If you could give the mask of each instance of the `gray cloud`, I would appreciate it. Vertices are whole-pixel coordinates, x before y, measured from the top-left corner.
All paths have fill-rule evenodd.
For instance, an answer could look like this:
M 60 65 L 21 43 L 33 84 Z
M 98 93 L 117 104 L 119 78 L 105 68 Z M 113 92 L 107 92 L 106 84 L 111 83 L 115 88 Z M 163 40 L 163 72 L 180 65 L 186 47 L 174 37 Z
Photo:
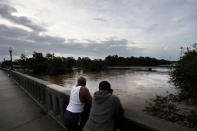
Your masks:
M 59 44 L 64 43 L 65 39 L 64 38 L 51 36 L 45 35 L 39 35 L 38 33 L 34 32 L 32 33 L 30 33 L 27 39 L 30 40 L 31 40 L 38 43 L 43 44 L 41 43 L 49 44 L 53 44 L 58 43 Z
M 8 50 L 10 46 L 14 49 L 14 53 L 15 55 L 19 55 L 25 51 L 26 50 L 27 50 L 31 53 L 34 51 L 40 51 L 45 53 L 47 52 L 51 52 L 65 54 L 71 54 L 81 56 L 85 56 L 102 57 L 102 58 L 108 55 L 117 54 L 123 56 L 140 55 L 137 53 L 144 49 L 127 47 L 128 41 L 125 39 L 118 40 L 114 40 L 112 39 L 99 42 L 89 40 L 86 44 L 79 42 L 71 41 L 67 41 L 67 42 L 62 38 L 58 37 L 44 36 L 40 36 L 38 33 L 34 32 L 29 32 L 19 28 L 13 27 L 8 27 L 5 25 L 0 24 L 0 49 L 1 61 L 5 55 L 8 54 Z M 27 54 L 27 55 L 31 55 L 32 54 Z
M 8 52 L 8 47 L 13 47 L 15 55 L 23 54 L 26 49 L 30 54 L 34 51 L 49 52 L 64 54 L 72 54 L 76 56 L 85 56 L 104 57 L 107 55 L 117 54 L 123 56 L 150 56 L 168 59 L 170 55 L 174 59 L 176 59 L 179 53 L 179 47 L 187 41 L 192 42 L 196 42 L 197 25 L 196 27 L 197 14 L 196 16 L 197 8 L 196 9 L 197 3 L 195 0 L 168 0 L 162 1 L 152 0 L 148 1 L 144 0 L 140 1 L 136 0 L 123 0 L 125 1 L 117 0 L 107 0 L 109 1 L 101 0 L 99 1 L 94 0 L 86 2 L 80 1 L 71 1 L 72 5 L 67 4 L 71 9 L 59 6 L 61 8 L 50 12 L 50 9 L 57 6 L 52 6 L 48 10 L 42 6 L 38 8 L 29 8 L 29 1 L 25 2 L 23 10 L 30 9 L 27 11 L 32 11 L 32 14 L 37 13 L 36 18 L 40 17 L 41 21 L 49 22 L 50 31 L 55 32 L 63 36 L 68 36 L 69 39 L 54 36 L 44 35 L 40 35 L 40 32 L 48 33 L 45 28 L 37 24 L 28 17 L 22 16 L 15 16 L 14 13 L 17 13 L 18 8 L 14 8 L 9 4 L 3 3 L 5 4 L 0 4 L 0 16 L 9 21 L 32 29 L 32 32 L 27 31 L 20 28 L 6 26 L 5 24 L 0 25 L 0 52 L 1 58 L 5 57 Z M 98 42 L 98 39 L 108 38 L 115 35 L 117 37 Z M 40 9 L 40 11 L 46 15 L 41 15 L 35 10 Z M 164 50 L 160 49 L 162 45 L 169 47 Z M 64 11 L 70 12 L 67 14 L 60 14 Z M 54 17 L 48 20 L 48 14 Z M 58 2 L 51 2 L 55 5 L 58 5 Z M 80 42 L 79 38 L 83 39 L 84 43 Z M 51 14 L 58 14 L 56 18 Z M 136 47 L 128 47 L 127 44 L 131 45 Z M 137 46 L 146 47 L 147 49 L 137 47 Z M 98 21 L 96 25 L 94 21 Z M 71 39 L 74 35 L 75 38 Z M 61 5 L 67 5 L 61 3 Z M 40 5 L 44 5 L 42 2 Z M 49 3 L 45 4 L 48 6 Z M 53 23 L 52 25 L 49 21 Z
M 124 56 L 136 55 L 138 50 L 138 52 L 142 49 L 127 47 L 128 42 L 126 39 L 114 40 L 113 38 L 105 41 L 97 42 L 92 40 L 86 39 L 87 43 L 83 43 L 76 39 L 69 39 L 65 40 L 64 38 L 51 36 L 47 35 L 40 35 L 39 31 L 45 31 L 45 29 L 44 28 L 37 25 L 29 19 L 26 17 L 22 16 L 18 17 L 11 14 L 18 11 L 14 8 L 5 4 L 0 4 L 0 15 L 4 18 L 12 22 L 31 28 L 33 31 L 30 32 L 18 27 L 10 27 L 3 24 L 0 24 L 0 50 L 1 60 L 5 57 L 8 52 L 9 47 L 12 47 L 14 50 L 14 54 L 18 56 L 22 53 L 25 53 L 25 51 L 29 53 L 30 56 L 33 51 L 40 51 L 44 53 L 49 52 L 51 52 L 63 54 L 71 54 L 81 56 L 105 57 L 105 56 L 113 54 L 118 54 Z M 101 21 L 103 22 L 107 20 L 100 18 L 94 18 L 94 20 Z M 133 43 L 135 42 L 130 42 Z
M 107 20 L 102 18 L 93 18 L 93 20 L 94 20 L 102 22 L 107 22 Z
M 37 32 L 46 31 L 46 29 L 38 25 L 37 25 L 29 19 L 27 17 L 21 16 L 14 16 L 13 13 L 17 13 L 17 10 L 14 8 L 8 5 L 4 4 L 1 4 L 0 2 L 0 16 L 2 16 L 2 17 L 15 23 L 21 25 L 28 27 L 34 31 L 39 31 Z
M 64 38 L 48 36 L 49 35 L 39 35 L 39 33 L 37 32 L 31 32 L 21 29 L 22 28 L 11 27 L 5 26 L 7 25 L 0 24 L 0 33 L 1 37 L 3 37 L 9 39 L 26 41 L 30 41 L 42 44 L 49 44 L 60 43 L 64 43 Z
M 0 24 L 0 36 L 3 37 L 16 38 L 20 38 L 22 36 L 27 35 L 27 33 L 30 33 L 26 31 L 18 28 L 13 27 L 9 27 L 2 24 Z

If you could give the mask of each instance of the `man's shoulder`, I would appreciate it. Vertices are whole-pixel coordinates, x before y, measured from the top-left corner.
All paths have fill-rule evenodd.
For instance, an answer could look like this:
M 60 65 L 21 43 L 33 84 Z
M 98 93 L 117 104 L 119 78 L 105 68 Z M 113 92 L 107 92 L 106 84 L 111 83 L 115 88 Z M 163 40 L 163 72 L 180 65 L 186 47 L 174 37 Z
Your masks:
M 87 87 L 83 86 L 81 86 L 80 91 L 86 92 L 89 91 Z
M 89 94 L 89 89 L 87 87 L 83 86 L 81 86 L 80 91 L 81 96 L 82 95 L 86 95 Z
M 118 96 L 112 94 L 111 97 L 112 100 L 116 102 L 120 102 L 120 98 L 119 100 Z

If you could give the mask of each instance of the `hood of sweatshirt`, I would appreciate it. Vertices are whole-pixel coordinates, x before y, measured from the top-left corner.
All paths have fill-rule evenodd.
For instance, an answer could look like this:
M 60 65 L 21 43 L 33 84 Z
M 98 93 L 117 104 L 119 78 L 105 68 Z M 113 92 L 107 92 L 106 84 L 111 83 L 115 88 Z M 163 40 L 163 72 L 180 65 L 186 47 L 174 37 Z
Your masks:
M 108 99 L 111 95 L 112 94 L 108 91 L 104 90 L 100 90 L 94 93 L 94 98 L 95 102 L 99 104 L 100 103 L 102 103 Z

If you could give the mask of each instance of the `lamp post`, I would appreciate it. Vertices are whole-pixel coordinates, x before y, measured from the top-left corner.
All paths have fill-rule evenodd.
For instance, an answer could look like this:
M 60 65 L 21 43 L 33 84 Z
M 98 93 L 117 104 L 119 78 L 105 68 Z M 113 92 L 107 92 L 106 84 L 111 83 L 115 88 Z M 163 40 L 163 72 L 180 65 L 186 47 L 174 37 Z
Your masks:
M 12 57 L 12 53 L 13 51 L 11 47 L 9 48 L 10 58 L 11 66 L 11 70 L 13 70 Z

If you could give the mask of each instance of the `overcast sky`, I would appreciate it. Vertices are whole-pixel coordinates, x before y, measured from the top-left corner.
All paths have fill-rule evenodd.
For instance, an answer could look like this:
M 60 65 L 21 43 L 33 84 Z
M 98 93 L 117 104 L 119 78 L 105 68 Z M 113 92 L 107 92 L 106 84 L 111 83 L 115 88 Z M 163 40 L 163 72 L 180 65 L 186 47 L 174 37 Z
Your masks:
M 197 0 L 0 0 L 0 61 L 9 58 L 8 50 L 10 46 L 14 50 L 13 54 L 15 58 L 19 57 L 22 52 L 27 55 L 31 55 L 33 51 L 48 53 L 54 53 L 58 56 L 72 56 L 76 58 L 79 56 L 87 56 L 91 58 L 103 58 L 109 55 L 117 54 L 121 56 L 147 56 L 165 59 L 176 60 L 180 55 L 180 46 L 188 46 L 197 41 Z

